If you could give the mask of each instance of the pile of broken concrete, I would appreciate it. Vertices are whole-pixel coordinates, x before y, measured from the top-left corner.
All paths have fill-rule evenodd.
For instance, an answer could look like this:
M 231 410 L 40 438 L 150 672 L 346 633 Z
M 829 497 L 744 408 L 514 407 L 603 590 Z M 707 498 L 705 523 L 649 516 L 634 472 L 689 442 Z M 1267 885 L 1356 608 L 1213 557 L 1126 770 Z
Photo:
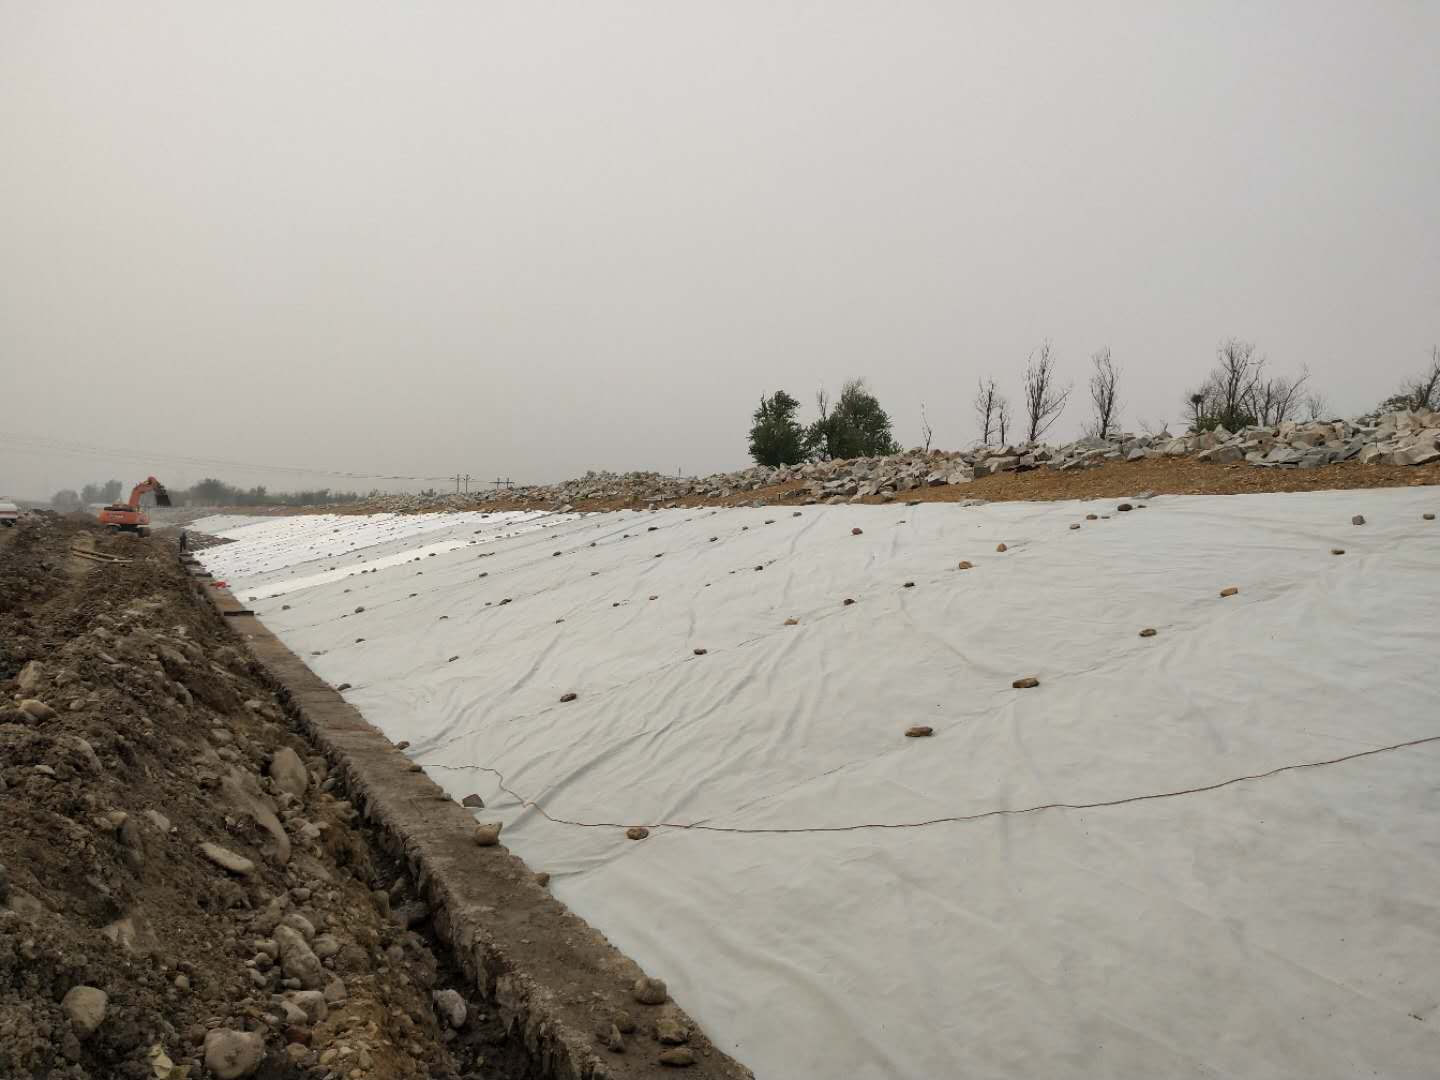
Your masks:
M 1418 465 L 1440 460 L 1440 413 L 1428 410 L 1405 410 L 1356 419 L 1246 427 L 1234 432 L 1222 428 L 1174 436 L 1167 432 L 1090 437 L 1062 445 L 1035 443 L 957 451 L 927 451 L 916 449 L 890 456 L 814 462 L 774 468 L 761 466 L 699 478 L 674 476 L 651 472 L 591 472 L 566 482 L 465 495 L 383 495 L 365 509 L 401 512 L 464 508 L 518 500 L 542 503 L 560 510 L 595 501 L 660 505 L 684 499 L 725 500 L 782 484 L 802 483 L 805 497 L 819 501 L 843 501 L 871 496 L 893 496 L 922 487 L 966 484 L 980 476 L 1042 468 L 1075 471 L 1109 462 L 1184 457 L 1223 464 L 1244 463 L 1260 467 L 1314 468 L 1352 460 L 1367 464 Z

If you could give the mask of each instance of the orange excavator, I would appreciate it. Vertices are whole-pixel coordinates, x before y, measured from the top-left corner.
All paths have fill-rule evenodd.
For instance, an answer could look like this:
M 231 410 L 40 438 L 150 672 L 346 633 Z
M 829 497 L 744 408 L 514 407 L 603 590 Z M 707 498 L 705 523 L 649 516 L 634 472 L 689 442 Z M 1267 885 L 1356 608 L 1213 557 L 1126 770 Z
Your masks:
M 124 531 L 135 533 L 142 537 L 149 535 L 150 518 L 140 505 L 142 497 L 148 493 L 153 493 L 156 505 L 168 507 L 171 503 L 167 490 L 155 477 L 151 476 L 134 487 L 127 502 L 116 502 L 102 509 L 98 515 L 98 521 L 114 532 Z

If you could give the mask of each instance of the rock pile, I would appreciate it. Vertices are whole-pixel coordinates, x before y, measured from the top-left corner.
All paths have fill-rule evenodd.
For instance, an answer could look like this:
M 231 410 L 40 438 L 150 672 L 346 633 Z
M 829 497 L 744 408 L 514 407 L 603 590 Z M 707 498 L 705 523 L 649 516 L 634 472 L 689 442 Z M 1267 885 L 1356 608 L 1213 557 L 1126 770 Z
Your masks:
M 1440 413 L 1422 410 L 1377 414 L 1352 421 L 1292 422 L 1231 432 L 1223 428 L 1200 433 L 1119 434 L 1109 438 L 1090 437 L 1062 445 L 1034 443 L 956 451 L 914 450 L 891 456 L 815 462 L 775 468 L 761 466 L 699 478 L 679 477 L 650 472 L 591 472 L 571 481 L 464 495 L 381 495 L 363 505 L 365 511 L 410 512 L 483 507 L 493 503 L 533 502 L 558 511 L 593 502 L 660 505 L 681 500 L 715 501 L 730 500 L 780 485 L 800 485 L 799 497 L 806 501 L 840 503 L 871 497 L 895 498 L 918 488 L 967 484 L 981 476 L 1043 468 L 1075 471 L 1109 462 L 1185 457 L 1222 464 L 1243 463 L 1266 468 L 1312 468 L 1352 460 L 1367 464 L 1418 465 L 1440 460 Z

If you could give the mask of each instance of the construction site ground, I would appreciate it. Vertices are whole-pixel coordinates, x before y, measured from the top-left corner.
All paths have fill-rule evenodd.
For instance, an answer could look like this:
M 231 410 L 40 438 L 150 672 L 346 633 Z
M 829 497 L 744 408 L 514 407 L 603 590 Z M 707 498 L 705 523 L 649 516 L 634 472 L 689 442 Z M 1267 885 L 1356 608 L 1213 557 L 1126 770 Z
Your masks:
M 1121 498 L 1146 490 L 1156 494 L 1238 494 L 1413 486 L 1440 484 L 1440 462 L 1419 466 L 1373 465 L 1346 462 L 1313 469 L 1255 467 L 1248 464 L 1220 464 L 1179 457 L 1124 462 L 1114 461 L 1090 468 L 1062 471 L 1045 468 L 980 477 L 968 484 L 928 486 L 897 493 L 893 501 L 950 502 L 978 499 L 989 501 L 1042 501 Z M 807 484 L 797 481 L 713 499 L 699 496 L 657 502 L 664 506 L 735 506 L 762 500 L 771 503 L 800 505 L 811 498 Z M 490 510 L 551 509 L 555 501 L 550 496 L 475 499 L 474 508 Z M 632 509 L 650 505 L 650 499 L 585 499 L 573 504 L 573 509 L 586 512 Z M 317 511 L 343 514 L 375 512 L 375 507 L 362 503 Z M 877 495 L 855 500 L 864 504 L 888 501 Z
M 0 1077 L 159 1079 L 211 1076 L 362 1078 L 439 1077 L 506 1080 L 532 1075 L 502 1025 L 436 942 L 413 881 L 354 812 L 325 757 L 285 717 L 254 665 L 179 565 L 173 540 L 109 535 L 93 523 L 39 512 L 0 532 L 0 930 Z M 263 1057 L 250 1062 L 259 1034 Z

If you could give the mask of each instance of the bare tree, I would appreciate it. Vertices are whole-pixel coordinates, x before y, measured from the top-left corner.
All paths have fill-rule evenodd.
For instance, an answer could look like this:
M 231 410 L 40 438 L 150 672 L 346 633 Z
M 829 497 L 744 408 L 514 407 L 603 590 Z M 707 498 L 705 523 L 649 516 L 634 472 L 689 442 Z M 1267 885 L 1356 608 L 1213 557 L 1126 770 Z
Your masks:
M 1431 351 L 1431 365 L 1426 373 L 1403 384 L 1399 392 L 1382 404 L 1382 409 L 1392 410 L 1399 409 L 1440 409 L 1440 346 L 1434 346 Z
M 1059 387 L 1055 381 L 1054 358 L 1050 342 L 1046 340 L 1031 356 L 1024 377 L 1024 401 L 1028 423 L 1027 442 L 1036 442 L 1053 424 L 1065 407 L 1074 385 Z
M 1008 399 L 1000 395 L 996 400 L 996 412 L 999 442 L 1002 447 L 1009 446 L 1008 434 L 1012 418 L 1011 407 Z
M 1188 392 L 1186 396 L 1186 402 L 1190 431 L 1197 432 L 1201 430 L 1205 419 L 1210 413 L 1209 405 L 1210 401 L 1211 387 L 1208 382 L 1199 389 Z
M 1307 369 L 1298 378 L 1292 379 L 1283 376 L 1267 379 L 1257 378 L 1246 398 L 1247 410 L 1261 426 L 1274 426 L 1293 418 L 1298 412 L 1302 403 L 1302 393 L 1309 379 L 1309 374 Z
M 1221 342 L 1218 351 L 1219 362 L 1211 377 L 1209 399 L 1213 406 L 1210 415 L 1228 430 L 1235 431 L 1246 426 L 1253 417 L 1246 407 L 1263 371 L 1264 358 L 1254 358 L 1254 344 L 1234 338 Z
M 1323 419 L 1332 411 L 1327 399 L 1321 392 L 1311 390 L 1305 397 L 1303 402 L 1306 418 L 1312 422 Z
M 1090 379 L 1089 388 L 1096 416 L 1092 434 L 1099 438 L 1108 438 L 1117 422 L 1119 409 L 1118 388 L 1119 371 L 1113 363 L 1109 347 L 1105 346 L 1091 356 L 1095 369 Z
M 929 425 L 923 401 L 921 405 L 922 425 L 922 433 L 924 437 L 924 450 L 928 455 L 933 437 L 933 428 Z
M 999 393 L 994 378 L 981 380 L 974 402 L 974 407 L 980 424 L 982 445 L 990 445 L 992 436 L 995 432 L 998 419 L 999 406 L 1003 399 Z

